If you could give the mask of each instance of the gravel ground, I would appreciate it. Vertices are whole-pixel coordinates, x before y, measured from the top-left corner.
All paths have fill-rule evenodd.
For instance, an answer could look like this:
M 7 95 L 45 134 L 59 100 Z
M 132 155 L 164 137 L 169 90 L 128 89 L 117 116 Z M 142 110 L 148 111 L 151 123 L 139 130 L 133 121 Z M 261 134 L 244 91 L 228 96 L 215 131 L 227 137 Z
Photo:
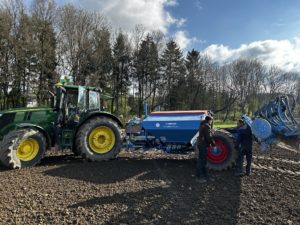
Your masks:
M 253 176 L 239 178 L 233 177 L 233 171 L 209 172 L 215 181 L 204 185 L 195 183 L 195 162 L 193 155 L 167 155 L 157 151 L 152 151 L 144 153 L 122 151 L 118 159 L 110 161 L 95 163 L 86 162 L 79 158 L 71 155 L 49 154 L 38 167 L 33 168 L 10 171 L 0 166 L 0 224 L 136 224 L 223 224 L 300 224 L 300 154 L 292 150 L 277 147 L 265 155 L 254 150 Z

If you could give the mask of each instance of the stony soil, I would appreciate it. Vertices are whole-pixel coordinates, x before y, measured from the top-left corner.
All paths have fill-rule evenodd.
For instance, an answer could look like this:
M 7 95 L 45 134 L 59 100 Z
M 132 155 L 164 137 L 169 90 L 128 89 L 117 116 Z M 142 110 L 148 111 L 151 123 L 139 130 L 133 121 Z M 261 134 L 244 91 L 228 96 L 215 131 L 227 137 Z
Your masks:
M 215 181 L 202 185 L 195 182 L 195 161 L 192 155 L 181 156 L 167 155 L 153 151 L 145 153 L 138 152 L 134 153 L 123 151 L 117 160 L 95 163 L 90 163 L 69 154 L 63 156 L 59 154 L 51 154 L 44 159 L 40 166 L 33 168 L 10 171 L 0 166 L 0 224 L 120 224 L 223 224 L 300 224 L 300 153 L 291 150 L 276 148 L 264 155 L 255 150 L 254 156 L 253 175 L 249 177 L 235 178 L 232 171 L 210 172 Z

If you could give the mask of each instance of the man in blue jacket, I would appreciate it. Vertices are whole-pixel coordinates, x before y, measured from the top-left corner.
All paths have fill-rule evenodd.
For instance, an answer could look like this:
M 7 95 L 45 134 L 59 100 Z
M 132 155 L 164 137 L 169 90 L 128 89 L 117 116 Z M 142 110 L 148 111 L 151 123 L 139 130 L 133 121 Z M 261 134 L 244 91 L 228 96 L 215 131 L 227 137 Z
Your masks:
M 243 174 L 243 164 L 244 156 L 246 156 L 247 163 L 246 168 L 246 175 L 250 176 L 251 175 L 251 171 L 252 151 L 252 135 L 251 128 L 241 119 L 239 119 L 237 125 L 238 126 L 237 137 L 236 145 L 235 146 L 238 153 L 238 156 L 236 164 L 236 171 L 235 176 L 242 176 Z

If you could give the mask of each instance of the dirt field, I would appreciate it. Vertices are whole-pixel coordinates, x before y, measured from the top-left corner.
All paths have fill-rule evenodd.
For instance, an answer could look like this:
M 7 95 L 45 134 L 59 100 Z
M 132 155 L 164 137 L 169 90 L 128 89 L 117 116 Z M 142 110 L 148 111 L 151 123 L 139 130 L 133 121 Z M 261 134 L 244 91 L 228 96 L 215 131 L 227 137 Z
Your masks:
M 90 163 L 70 155 L 64 156 L 49 156 L 45 158 L 40 166 L 34 168 L 9 171 L 0 166 L 0 224 L 145 224 L 245 224 L 300 224 L 300 154 L 291 150 L 277 148 L 271 152 L 263 155 L 255 150 L 253 175 L 249 177 L 235 178 L 232 171 L 210 173 L 215 181 L 205 185 L 195 184 L 195 161 L 192 155 L 186 156 L 167 155 L 150 152 L 145 154 L 122 152 L 117 160 L 98 163 Z

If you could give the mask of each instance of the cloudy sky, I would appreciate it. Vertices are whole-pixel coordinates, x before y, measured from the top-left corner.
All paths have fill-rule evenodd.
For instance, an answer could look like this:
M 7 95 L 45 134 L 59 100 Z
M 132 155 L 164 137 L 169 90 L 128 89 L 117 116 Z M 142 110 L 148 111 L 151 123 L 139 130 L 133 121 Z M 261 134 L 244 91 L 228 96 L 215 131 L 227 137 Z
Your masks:
M 261 59 L 267 64 L 275 64 L 288 70 L 295 70 L 300 71 L 300 0 L 207 0 L 55 0 L 60 5 L 67 3 L 72 3 L 79 7 L 99 11 L 105 15 L 114 28 L 121 28 L 127 31 L 132 30 L 136 24 L 141 24 L 149 30 L 158 29 L 162 30 L 167 36 L 175 39 L 185 52 L 193 48 L 206 53 L 214 60 L 220 62 L 227 62 L 235 59 L 239 57 L 251 57 Z M 29 5 L 31 0 L 25 0 L 26 4 Z

